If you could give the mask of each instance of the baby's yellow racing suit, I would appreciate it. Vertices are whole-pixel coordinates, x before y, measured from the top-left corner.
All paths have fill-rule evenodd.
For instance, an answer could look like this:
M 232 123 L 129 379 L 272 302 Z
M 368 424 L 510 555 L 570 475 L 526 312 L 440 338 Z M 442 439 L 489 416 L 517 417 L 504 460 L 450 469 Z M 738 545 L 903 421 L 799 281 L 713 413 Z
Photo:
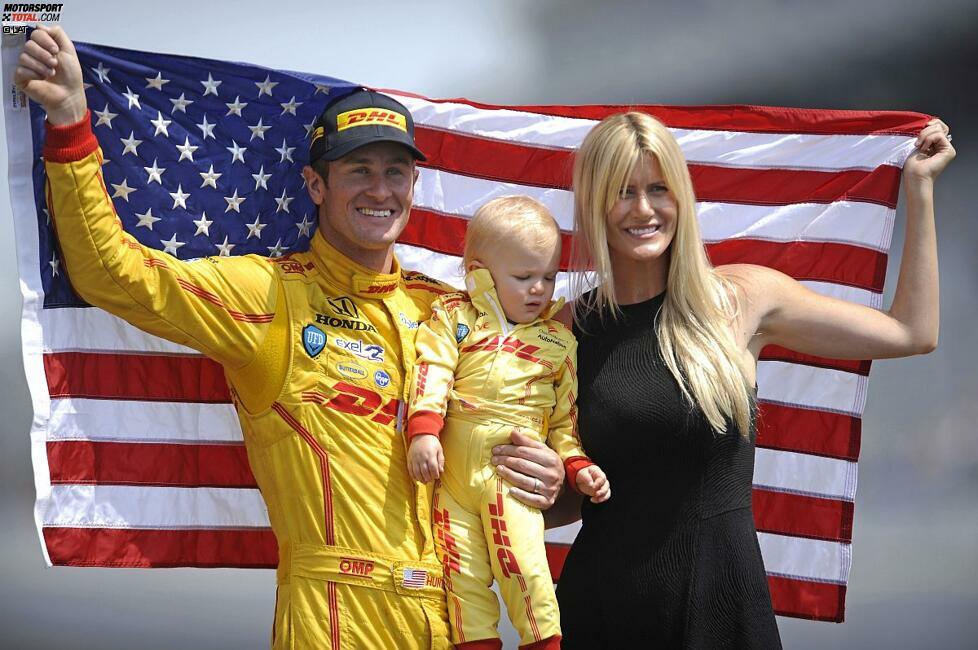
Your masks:
M 449 293 L 434 301 L 431 318 L 420 327 L 416 340 L 417 362 L 412 380 L 407 437 L 440 433 L 446 468 L 435 488 L 434 515 L 436 542 L 443 564 L 453 638 L 458 648 L 498 647 L 499 604 L 490 586 L 495 577 L 523 647 L 543 648 L 560 647 L 559 615 L 545 550 L 543 518 L 539 510 L 524 505 L 508 494 L 510 485 L 496 474 L 490 461 L 492 446 L 509 443 L 514 429 L 548 443 L 564 461 L 570 485 L 574 487 L 576 473 L 589 464 L 576 435 L 576 340 L 566 326 L 551 319 L 563 302 L 551 303 L 535 322 L 511 325 L 504 316 L 488 270 L 480 269 L 467 274 L 467 293 Z
M 241 424 L 251 468 L 261 490 L 278 543 L 277 600 L 272 639 L 273 648 L 448 648 L 449 640 L 441 572 L 430 530 L 430 491 L 410 480 L 406 467 L 406 448 L 398 427 L 406 382 L 415 362 L 414 340 L 419 322 L 430 316 L 430 302 L 448 288 L 423 275 L 403 272 L 396 263 L 390 274 L 379 274 L 344 257 L 317 232 L 308 251 L 273 260 L 257 256 L 203 258 L 188 263 L 141 245 L 123 230 L 106 191 L 100 169 L 102 155 L 87 118 L 65 128 L 49 126 L 44 152 L 49 182 L 48 203 L 73 286 L 83 298 L 146 331 L 203 352 L 223 365 Z

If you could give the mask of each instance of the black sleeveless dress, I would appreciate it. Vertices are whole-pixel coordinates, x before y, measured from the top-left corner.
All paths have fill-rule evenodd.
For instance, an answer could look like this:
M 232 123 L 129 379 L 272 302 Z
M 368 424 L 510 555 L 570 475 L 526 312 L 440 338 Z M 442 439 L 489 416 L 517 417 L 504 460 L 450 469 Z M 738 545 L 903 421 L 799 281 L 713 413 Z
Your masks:
M 735 430 L 716 436 L 699 410 L 689 407 L 658 351 L 654 320 L 665 295 L 622 308 L 623 317 L 617 321 L 589 316 L 578 335 L 579 429 L 585 452 L 606 472 L 612 484 L 612 498 L 599 506 L 586 501 L 582 510 L 583 525 L 566 562 L 557 588 L 564 648 L 781 648 L 752 515 L 751 494 L 754 455 L 753 440 L 746 440 Z

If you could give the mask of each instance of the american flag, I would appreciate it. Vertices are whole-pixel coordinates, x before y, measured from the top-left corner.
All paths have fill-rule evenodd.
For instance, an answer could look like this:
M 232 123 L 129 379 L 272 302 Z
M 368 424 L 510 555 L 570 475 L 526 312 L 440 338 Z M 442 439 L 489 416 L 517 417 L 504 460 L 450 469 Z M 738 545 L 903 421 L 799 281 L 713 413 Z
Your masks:
M 35 516 L 46 559 L 56 565 L 139 567 L 195 566 L 275 567 L 276 542 L 245 456 L 242 438 L 220 367 L 192 350 L 149 336 L 76 298 L 64 271 L 46 212 L 41 154 L 43 113 L 14 92 L 4 104 L 11 172 L 10 187 L 24 297 L 24 358 L 35 414 L 31 438 L 37 496 Z M 550 208 L 567 235 L 572 228 L 570 180 L 572 152 L 597 119 L 628 108 L 648 111 L 670 126 L 688 157 L 697 193 L 699 218 L 713 263 L 748 262 L 771 266 L 794 276 L 816 291 L 879 308 L 903 162 L 927 116 L 912 113 L 803 110 L 749 106 L 538 106 L 500 107 L 458 99 L 438 100 L 392 91 L 415 115 L 418 145 L 430 158 L 421 168 L 411 220 L 396 249 L 402 264 L 459 285 L 458 263 L 466 221 L 482 203 L 499 195 L 530 194 Z M 327 77 L 239 64 L 78 44 L 95 132 L 108 159 L 102 170 L 125 228 L 143 242 L 180 258 L 247 253 L 278 255 L 305 248 L 314 232 L 315 213 L 300 178 L 310 125 L 329 98 L 351 91 L 353 84 Z M 775 608 L 782 615 L 841 622 L 849 570 L 861 421 L 870 363 L 816 358 L 772 347 L 765 349 L 758 370 L 760 414 L 754 482 L 755 519 Z M 547 532 L 551 569 L 556 578 L 576 527 Z M 16 48 L 4 47 L 4 74 L 11 79 Z M 563 273 L 557 291 L 567 296 L 569 279 Z
M 427 581 L 427 570 L 405 568 L 403 571 L 403 585 L 405 588 L 416 589 L 420 589 L 424 587 Z

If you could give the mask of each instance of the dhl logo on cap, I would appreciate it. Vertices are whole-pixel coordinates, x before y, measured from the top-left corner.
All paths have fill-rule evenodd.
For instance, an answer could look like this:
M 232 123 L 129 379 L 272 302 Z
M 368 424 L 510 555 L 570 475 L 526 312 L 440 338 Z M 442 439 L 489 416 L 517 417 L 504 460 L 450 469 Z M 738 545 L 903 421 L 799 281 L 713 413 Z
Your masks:
M 389 126 L 407 132 L 407 124 L 405 116 L 397 112 L 384 109 L 356 109 L 342 113 L 337 116 L 337 132 L 357 126 L 378 125 Z

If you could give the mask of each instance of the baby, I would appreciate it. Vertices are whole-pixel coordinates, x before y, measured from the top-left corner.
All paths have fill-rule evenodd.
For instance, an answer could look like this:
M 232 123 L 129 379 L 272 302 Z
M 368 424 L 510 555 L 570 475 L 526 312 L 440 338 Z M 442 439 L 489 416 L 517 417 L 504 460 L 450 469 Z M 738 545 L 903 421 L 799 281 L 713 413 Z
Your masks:
M 435 302 L 431 318 L 419 328 L 416 342 L 417 360 L 412 381 L 407 425 L 409 473 L 422 483 L 441 478 L 435 487 L 434 523 L 439 556 L 443 563 L 453 641 L 460 648 L 498 648 L 498 600 L 489 587 L 495 577 L 522 646 L 560 648 L 559 614 L 545 550 L 542 513 L 511 498 L 508 484 L 496 474 L 490 460 L 493 446 L 509 443 L 514 430 L 547 442 L 563 459 L 569 484 L 597 504 L 610 498 L 610 485 L 604 473 L 584 455 L 576 434 L 576 339 L 564 325 L 552 319 L 564 302 L 552 302 L 561 246 L 559 227 L 544 206 L 529 197 L 513 196 L 492 200 L 479 209 L 468 225 L 463 259 L 467 292 L 446 294 Z

